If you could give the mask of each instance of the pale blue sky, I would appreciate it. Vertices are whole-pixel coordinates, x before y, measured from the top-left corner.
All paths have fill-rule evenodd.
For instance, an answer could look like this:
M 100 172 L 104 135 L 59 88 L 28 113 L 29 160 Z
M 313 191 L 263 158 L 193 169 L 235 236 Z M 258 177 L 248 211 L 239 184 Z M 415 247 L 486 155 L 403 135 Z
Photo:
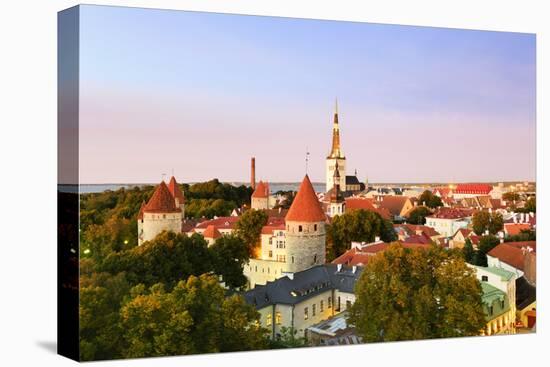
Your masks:
M 348 173 L 357 168 L 361 180 L 368 176 L 370 181 L 451 181 L 522 180 L 535 178 L 535 35 L 525 34 L 266 17 L 96 6 L 81 7 L 81 93 L 80 167 L 82 183 L 129 182 L 155 182 L 173 169 L 180 181 L 206 180 L 214 177 L 229 181 L 246 181 L 249 177 L 249 158 L 256 155 L 257 177 L 273 181 L 298 181 L 303 177 L 306 145 L 311 153 L 309 171 L 313 181 L 324 181 L 324 159 L 329 149 L 334 98 L 338 96 L 343 149 L 347 157 Z

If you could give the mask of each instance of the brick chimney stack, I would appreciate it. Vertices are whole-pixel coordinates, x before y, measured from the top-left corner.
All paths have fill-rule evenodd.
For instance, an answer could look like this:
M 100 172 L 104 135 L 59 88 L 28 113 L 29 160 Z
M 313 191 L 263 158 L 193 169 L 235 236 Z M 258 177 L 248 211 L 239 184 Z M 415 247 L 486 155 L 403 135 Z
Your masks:
M 251 160 L 251 180 L 250 184 L 253 190 L 254 190 L 256 185 L 255 178 L 255 157 L 252 157 Z

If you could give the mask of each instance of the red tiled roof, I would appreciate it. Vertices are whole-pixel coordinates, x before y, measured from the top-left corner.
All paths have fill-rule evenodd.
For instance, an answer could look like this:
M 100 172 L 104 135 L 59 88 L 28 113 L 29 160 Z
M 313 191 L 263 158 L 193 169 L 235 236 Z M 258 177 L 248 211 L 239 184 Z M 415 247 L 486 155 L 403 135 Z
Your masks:
M 374 206 L 374 200 L 370 198 L 359 198 L 353 197 L 351 198 L 346 198 L 345 200 L 346 210 L 360 210 L 358 209 L 369 210 L 375 212 L 379 214 L 386 219 L 391 219 L 391 214 L 388 209 L 384 208 L 378 208 Z
M 504 232 L 509 235 L 511 236 L 515 235 L 520 234 L 522 230 L 529 230 L 531 229 L 531 225 L 527 223 L 504 223 Z
M 459 228 L 452 237 L 455 237 L 459 232 L 462 233 L 463 237 L 466 239 L 472 232 L 472 230 L 465 228 Z
M 174 176 L 172 176 L 168 185 L 168 188 L 172 196 L 179 201 L 179 205 L 185 203 L 185 199 L 183 193 L 176 180 Z
M 412 235 L 406 238 L 403 242 L 403 244 L 431 244 L 431 239 L 427 234 L 423 233 L 419 235 Z
M 521 247 L 517 247 L 508 243 L 502 243 L 493 248 L 487 255 L 497 258 L 501 261 L 519 270 L 523 270 L 524 266 L 524 256 L 523 251 Z
M 433 191 L 434 194 L 438 192 L 440 193 L 441 197 L 443 197 L 443 198 L 448 196 L 450 192 L 451 191 L 449 187 L 435 187 Z
M 423 233 L 427 235 L 429 237 L 433 237 L 438 236 L 441 234 L 434 229 L 434 228 L 428 226 L 422 225 L 404 224 L 402 225 L 409 229 L 412 233 L 417 234 L 417 232 Z
M 203 237 L 208 238 L 216 239 L 222 236 L 218 229 L 213 225 L 211 224 L 209 225 L 208 225 L 206 229 L 203 233 Z
M 379 203 L 381 208 L 387 209 L 391 214 L 395 216 L 399 216 L 409 198 L 405 196 L 389 195 L 384 195 Z
M 432 218 L 455 219 L 457 219 L 471 216 L 473 214 L 473 210 L 464 209 L 456 208 L 452 208 L 440 207 L 436 212 L 431 215 L 430 215 L 426 217 Z
M 454 192 L 456 194 L 476 194 L 485 195 L 489 194 L 492 190 L 493 188 L 491 185 L 487 184 L 474 183 L 470 183 L 468 184 L 458 184 L 455 189 Z
M 195 227 L 198 229 L 205 229 L 210 225 L 214 225 L 216 228 L 221 229 L 233 229 L 236 223 L 239 219 L 239 217 L 237 216 L 230 216 L 226 217 L 221 217 L 209 220 L 203 221 L 205 222 L 200 223 Z
M 144 208 L 144 213 L 166 213 L 179 212 L 180 208 L 176 208 L 175 204 L 174 199 L 168 188 L 166 184 L 162 181 L 157 187 L 155 191 L 149 201 Z
M 322 222 L 326 220 L 326 217 L 321 207 L 321 205 L 310 181 L 308 175 L 306 175 L 303 180 L 292 204 L 286 216 L 286 221 L 303 222 Z
M 536 254 L 536 241 L 518 241 L 514 242 L 505 242 L 507 245 L 519 248 L 523 248 L 530 247 Z
M 268 198 L 269 196 L 269 185 L 267 182 L 259 181 L 259 182 L 256 186 L 255 190 L 252 195 L 252 198 Z

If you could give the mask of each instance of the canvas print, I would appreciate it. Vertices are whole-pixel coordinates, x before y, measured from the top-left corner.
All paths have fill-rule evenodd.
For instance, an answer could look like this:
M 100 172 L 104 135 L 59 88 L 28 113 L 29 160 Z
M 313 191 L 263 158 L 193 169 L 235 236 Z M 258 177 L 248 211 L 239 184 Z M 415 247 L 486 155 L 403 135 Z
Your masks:
M 59 244 L 59 353 L 84 361 L 276 349 L 339 346 L 384 342 L 533 333 L 536 329 L 536 176 L 535 35 L 519 33 L 87 5 L 82 5 L 59 12 Z

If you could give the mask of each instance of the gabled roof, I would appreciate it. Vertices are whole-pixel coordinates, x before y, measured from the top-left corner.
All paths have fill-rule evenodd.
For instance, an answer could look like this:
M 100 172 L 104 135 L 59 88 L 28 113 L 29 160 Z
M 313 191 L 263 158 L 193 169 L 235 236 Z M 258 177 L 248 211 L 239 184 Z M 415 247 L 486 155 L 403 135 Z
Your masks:
M 168 185 L 168 188 L 171 194 L 174 198 L 174 199 L 178 199 L 179 203 L 180 204 L 181 204 L 185 203 L 185 199 L 183 193 L 176 180 L 174 176 L 172 176 Z
M 295 305 L 315 296 L 333 289 L 339 290 L 340 292 L 353 293 L 354 287 L 362 272 L 362 267 L 355 268 L 343 267 L 338 270 L 338 266 L 333 264 L 324 264 L 315 266 L 300 272 L 294 273 L 292 279 L 286 276 L 277 279 L 264 285 L 259 285 L 243 294 L 247 303 L 253 305 L 259 309 L 275 304 Z
M 504 223 L 504 232 L 509 235 L 511 236 L 515 235 L 520 234 L 522 230 L 531 230 L 532 226 L 528 223 Z
M 352 197 L 350 198 L 346 198 L 345 201 L 346 207 L 346 211 L 351 210 L 360 210 L 358 209 L 369 210 L 375 212 L 381 215 L 385 219 L 390 219 L 391 215 L 390 211 L 386 208 L 376 207 L 374 205 L 374 200 L 371 198 Z
M 345 181 L 346 185 L 360 185 L 360 181 L 358 179 L 355 175 L 350 175 L 345 177 Z
M 399 195 L 386 195 L 381 197 L 381 200 L 377 203 L 379 203 L 381 208 L 387 209 L 392 215 L 396 216 L 400 215 L 406 203 L 411 200 L 408 197 Z
M 320 203 L 309 178 L 306 174 L 301 184 L 294 200 L 286 216 L 286 221 L 303 222 L 323 222 L 326 220 L 326 216 L 323 211 Z
M 221 237 L 222 235 L 219 231 L 214 225 L 210 224 L 211 225 L 208 225 L 206 229 L 203 233 L 203 237 L 208 238 L 216 239 Z
M 180 212 L 181 210 L 175 206 L 175 202 L 173 197 L 164 181 L 162 181 L 157 187 L 155 191 L 150 199 L 144 208 L 144 213 L 167 213 Z
M 204 221 L 200 223 L 195 227 L 198 229 L 206 229 L 209 225 L 213 225 L 218 229 L 233 229 L 239 218 L 238 216 L 229 216 L 225 217 L 220 217 L 213 219 Z
M 267 182 L 259 181 L 259 182 L 256 186 L 255 190 L 252 195 L 252 198 L 268 198 L 270 192 L 269 185 Z
M 498 245 L 489 251 L 487 255 L 493 257 L 497 258 L 501 261 L 519 270 L 523 271 L 524 267 L 524 254 L 522 248 L 511 245 L 507 243 L 503 243 Z

